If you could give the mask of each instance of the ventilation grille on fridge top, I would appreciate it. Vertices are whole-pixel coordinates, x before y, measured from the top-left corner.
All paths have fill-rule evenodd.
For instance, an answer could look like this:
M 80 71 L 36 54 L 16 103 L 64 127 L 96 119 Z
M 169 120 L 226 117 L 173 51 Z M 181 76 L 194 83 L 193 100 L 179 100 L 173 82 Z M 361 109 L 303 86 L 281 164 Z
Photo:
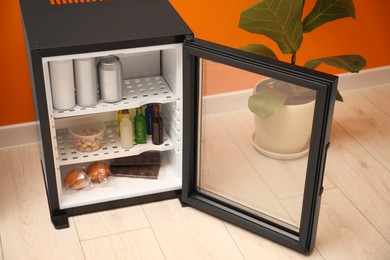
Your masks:
M 111 0 L 49 0 L 51 5 L 59 5 L 74 4 L 78 4 L 93 3 L 97 3 L 108 2 Z

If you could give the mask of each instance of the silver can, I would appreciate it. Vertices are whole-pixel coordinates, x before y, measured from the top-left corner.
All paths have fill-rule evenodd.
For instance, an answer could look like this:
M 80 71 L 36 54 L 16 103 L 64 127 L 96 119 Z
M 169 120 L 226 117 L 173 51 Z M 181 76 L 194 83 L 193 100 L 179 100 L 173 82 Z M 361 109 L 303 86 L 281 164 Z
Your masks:
M 111 55 L 101 58 L 98 64 L 99 78 L 100 92 L 100 96 L 103 101 L 108 102 L 117 102 L 121 100 L 123 96 L 122 90 L 123 88 L 122 65 L 120 61 L 119 57 Z

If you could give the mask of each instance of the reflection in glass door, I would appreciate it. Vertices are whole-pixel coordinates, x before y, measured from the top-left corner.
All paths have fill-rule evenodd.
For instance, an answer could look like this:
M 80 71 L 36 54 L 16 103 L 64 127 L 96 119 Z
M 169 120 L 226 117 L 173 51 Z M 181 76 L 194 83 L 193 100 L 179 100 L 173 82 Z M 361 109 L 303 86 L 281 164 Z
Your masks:
M 314 90 L 269 78 L 233 67 L 204 59 L 200 59 L 199 65 L 200 77 L 199 81 L 201 85 L 199 99 L 198 163 L 197 184 L 197 190 L 222 202 L 226 202 L 250 214 L 280 225 L 295 232 L 299 232 L 303 197 L 314 111 L 316 94 Z

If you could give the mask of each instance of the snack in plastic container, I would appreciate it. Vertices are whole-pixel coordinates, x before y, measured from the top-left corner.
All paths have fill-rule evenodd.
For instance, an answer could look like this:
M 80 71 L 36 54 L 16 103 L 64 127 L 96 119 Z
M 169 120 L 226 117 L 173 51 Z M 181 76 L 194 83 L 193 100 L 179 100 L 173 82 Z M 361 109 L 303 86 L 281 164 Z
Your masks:
M 84 152 L 90 152 L 95 151 L 101 148 L 103 144 L 104 134 L 105 128 L 105 124 L 97 120 L 80 120 L 73 124 L 69 129 L 70 134 L 73 136 L 73 140 L 74 148 L 79 151 Z
M 88 167 L 87 172 L 88 175 L 93 183 L 102 183 L 107 181 L 110 174 L 109 164 L 105 162 L 94 162 Z
M 91 179 L 87 174 L 85 169 L 83 168 L 77 168 L 68 172 L 64 180 L 65 185 L 70 189 L 76 190 L 80 190 L 84 188 L 92 186 L 91 185 Z

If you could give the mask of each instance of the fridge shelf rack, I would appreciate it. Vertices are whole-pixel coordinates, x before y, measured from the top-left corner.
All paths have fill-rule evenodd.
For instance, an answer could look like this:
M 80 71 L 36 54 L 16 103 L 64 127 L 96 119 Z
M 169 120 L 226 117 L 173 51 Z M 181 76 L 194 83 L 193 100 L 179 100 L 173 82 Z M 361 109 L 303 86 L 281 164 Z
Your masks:
M 90 107 L 84 107 L 76 105 L 75 107 L 67 110 L 60 110 L 54 109 L 53 114 L 54 118 L 61 118 L 106 112 L 138 107 L 151 103 L 168 103 L 176 101 L 176 97 L 170 88 L 163 76 L 156 75 L 148 77 L 128 79 L 124 79 L 123 83 L 123 99 L 114 103 L 108 103 L 101 100 L 95 105 Z
M 106 127 L 104 135 L 104 141 L 102 146 L 99 150 L 91 152 L 80 152 L 74 148 L 72 135 L 69 133 L 67 128 L 57 130 L 57 134 L 55 138 L 57 142 L 57 146 L 59 158 L 58 158 L 60 166 L 94 161 L 111 159 L 116 158 L 137 155 L 147 151 L 165 151 L 174 149 L 174 145 L 164 128 L 164 142 L 160 145 L 155 145 L 152 143 L 151 136 L 147 136 L 147 143 L 143 144 L 135 144 L 131 149 L 125 149 L 121 147 L 120 140 L 118 133 L 118 125 L 116 121 L 105 122 Z

